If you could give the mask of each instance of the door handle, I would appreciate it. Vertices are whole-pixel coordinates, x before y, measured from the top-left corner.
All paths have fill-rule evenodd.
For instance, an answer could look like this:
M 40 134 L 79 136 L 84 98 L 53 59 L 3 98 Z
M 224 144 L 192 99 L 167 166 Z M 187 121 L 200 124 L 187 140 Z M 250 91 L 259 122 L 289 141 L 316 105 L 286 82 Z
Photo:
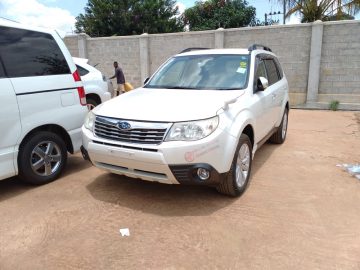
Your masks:
M 277 95 L 276 94 L 272 94 L 272 99 L 274 100 L 275 99 Z

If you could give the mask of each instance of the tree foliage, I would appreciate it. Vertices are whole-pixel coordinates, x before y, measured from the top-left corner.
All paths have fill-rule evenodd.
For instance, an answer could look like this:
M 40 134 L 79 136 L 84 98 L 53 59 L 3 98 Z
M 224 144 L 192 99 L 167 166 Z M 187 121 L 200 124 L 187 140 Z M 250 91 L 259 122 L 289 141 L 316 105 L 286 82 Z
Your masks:
M 256 21 L 256 9 L 253 7 L 248 5 L 247 1 L 243 0 L 208 0 L 204 2 L 196 2 L 195 6 L 187 9 L 182 16 L 183 22 L 189 26 L 190 31 L 218 29 L 219 27 L 228 28 L 233 28 L 247 26 Z
M 183 31 L 183 25 L 181 21 L 177 16 L 179 11 L 175 5 L 176 1 L 174 0 L 89 0 L 85 8 L 85 13 L 78 16 L 75 24 L 77 33 L 84 32 L 91 36 L 102 36 L 125 35 L 148 33 L 165 33 Z
M 301 14 L 301 22 L 313 22 L 317 20 L 327 21 L 329 20 L 333 20 L 350 19 L 360 11 L 360 0 L 280 0 L 279 2 L 285 1 L 288 10 L 285 17 L 289 17 L 294 14 Z

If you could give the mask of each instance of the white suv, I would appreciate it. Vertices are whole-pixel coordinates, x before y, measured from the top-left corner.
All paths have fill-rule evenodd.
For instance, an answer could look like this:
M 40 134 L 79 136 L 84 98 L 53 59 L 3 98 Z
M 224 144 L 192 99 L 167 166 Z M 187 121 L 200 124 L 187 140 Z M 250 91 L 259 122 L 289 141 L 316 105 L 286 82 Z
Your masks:
M 243 193 L 249 180 L 253 156 L 258 148 L 269 139 L 275 143 L 283 143 L 286 137 L 289 107 L 288 83 L 276 57 L 269 48 L 261 45 L 254 45 L 247 49 L 187 50 L 167 60 L 150 79 L 146 81 L 144 87 L 118 97 L 96 108 L 88 114 L 83 129 L 83 155 L 91 160 L 95 166 L 110 172 L 136 178 L 170 184 L 194 184 L 215 186 L 219 192 L 232 196 L 238 196 Z
M 67 159 L 67 152 L 73 153 L 79 150 L 81 145 L 81 127 L 87 112 L 85 95 L 81 79 L 69 52 L 57 32 L 38 28 L 30 27 L 7 21 L 0 21 L 0 135 L 0 180 L 19 174 L 24 181 L 35 184 L 43 184 L 56 179 L 64 169 Z
M 91 110 L 98 105 L 110 99 L 114 94 L 114 89 L 111 80 L 106 78 L 101 72 L 94 67 L 88 64 L 88 59 L 80 58 L 73 57 L 74 62 L 78 70 L 81 77 L 82 83 L 83 81 L 88 107 L 88 109 Z

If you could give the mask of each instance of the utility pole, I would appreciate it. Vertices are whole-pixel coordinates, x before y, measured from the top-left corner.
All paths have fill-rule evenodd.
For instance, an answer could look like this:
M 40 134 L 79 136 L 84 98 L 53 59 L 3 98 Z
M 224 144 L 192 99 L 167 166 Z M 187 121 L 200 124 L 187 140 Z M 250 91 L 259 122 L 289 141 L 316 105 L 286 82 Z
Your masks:
M 283 0 L 283 23 L 285 26 L 285 22 L 286 8 L 286 0 Z

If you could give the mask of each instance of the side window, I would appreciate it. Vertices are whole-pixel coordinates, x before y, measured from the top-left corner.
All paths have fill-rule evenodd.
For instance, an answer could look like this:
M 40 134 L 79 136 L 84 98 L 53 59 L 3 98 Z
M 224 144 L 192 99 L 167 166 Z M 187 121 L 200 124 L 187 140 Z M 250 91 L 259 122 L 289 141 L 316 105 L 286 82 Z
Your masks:
M 267 74 L 264 62 L 263 60 L 259 60 L 259 61 L 257 65 L 255 77 L 255 84 L 257 80 L 260 77 L 268 78 L 267 75 Z
M 0 51 L 3 62 L 7 72 L 8 77 L 19 77 L 40 76 L 49 75 L 70 74 L 70 70 L 66 60 L 63 55 L 58 45 L 54 39 L 50 34 L 8 27 L 0 27 Z
M 279 79 L 279 74 L 277 68 L 273 59 L 266 59 L 265 62 L 265 64 L 268 76 L 269 84 L 269 86 L 277 82 L 280 78 Z
M 90 72 L 86 69 L 78 65 L 76 65 L 76 67 L 80 75 L 80 76 L 84 76 Z

